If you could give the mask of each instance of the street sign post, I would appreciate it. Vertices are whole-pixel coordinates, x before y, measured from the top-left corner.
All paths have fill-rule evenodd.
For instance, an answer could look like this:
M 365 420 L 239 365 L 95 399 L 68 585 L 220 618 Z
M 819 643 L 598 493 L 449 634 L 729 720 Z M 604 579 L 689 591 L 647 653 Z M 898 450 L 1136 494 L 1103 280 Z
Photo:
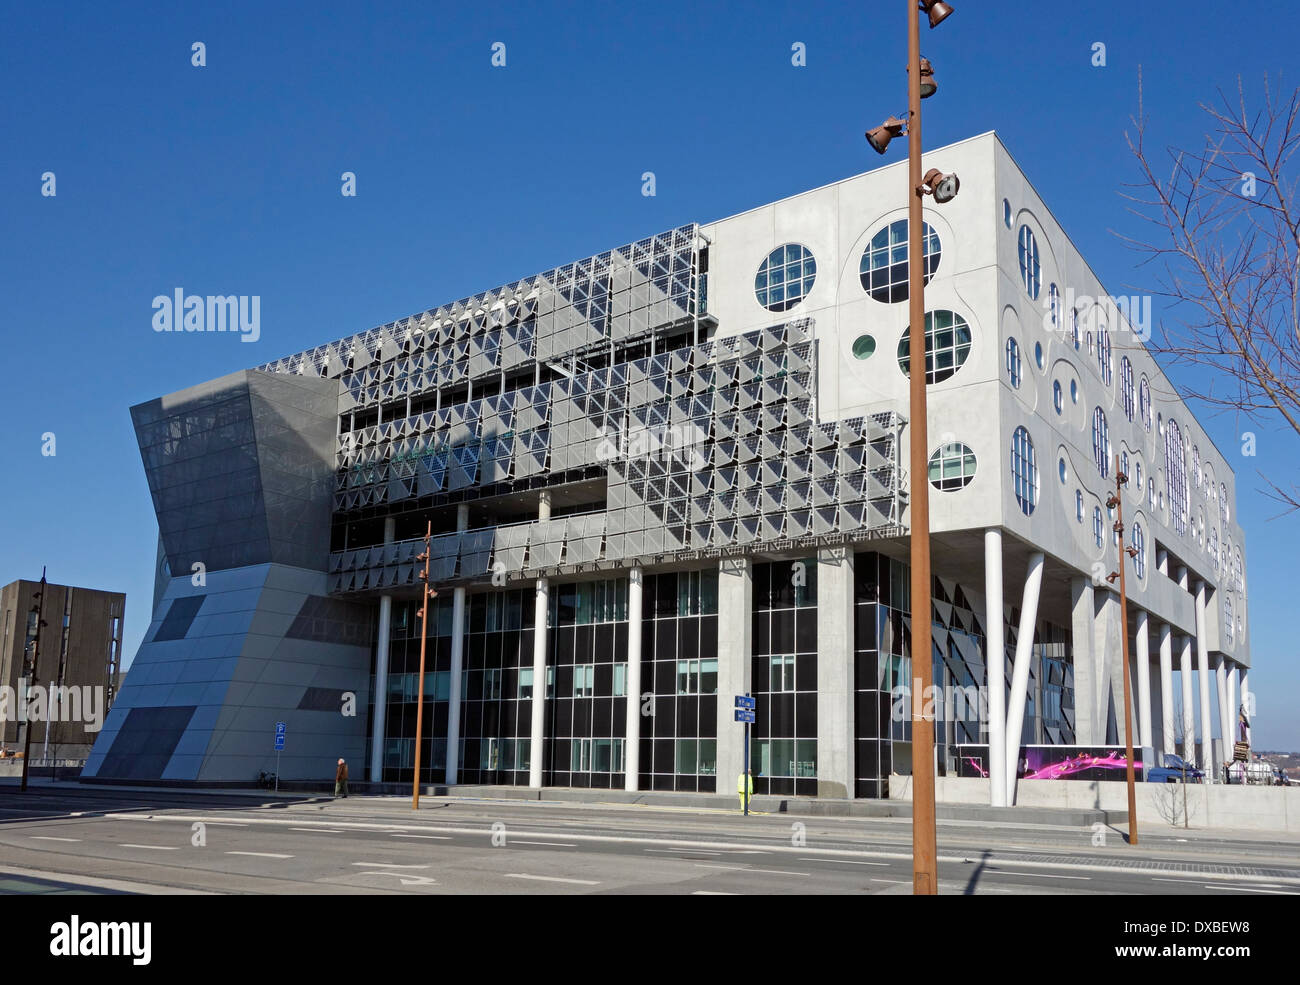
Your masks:
M 735 700 L 735 721 L 739 722 L 744 724 L 744 767 L 740 783 L 743 796 L 744 816 L 749 816 L 750 791 L 750 725 L 756 721 L 755 712 L 756 700 L 748 695 L 736 695 Z
M 287 725 L 283 722 L 277 722 L 276 725 L 274 747 L 277 754 L 277 764 L 275 784 L 275 792 L 278 792 L 278 783 L 280 771 L 280 754 L 284 749 L 287 731 Z

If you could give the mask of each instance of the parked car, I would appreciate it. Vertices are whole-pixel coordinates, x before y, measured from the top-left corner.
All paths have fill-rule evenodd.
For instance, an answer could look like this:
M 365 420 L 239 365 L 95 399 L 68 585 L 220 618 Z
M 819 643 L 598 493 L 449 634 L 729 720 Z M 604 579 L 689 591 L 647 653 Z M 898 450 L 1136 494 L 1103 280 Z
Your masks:
M 1203 781 L 1205 775 L 1203 771 L 1185 762 L 1182 757 L 1175 754 L 1164 754 L 1161 766 L 1151 768 L 1147 774 L 1147 782 L 1174 783 L 1183 781 L 1199 783 Z

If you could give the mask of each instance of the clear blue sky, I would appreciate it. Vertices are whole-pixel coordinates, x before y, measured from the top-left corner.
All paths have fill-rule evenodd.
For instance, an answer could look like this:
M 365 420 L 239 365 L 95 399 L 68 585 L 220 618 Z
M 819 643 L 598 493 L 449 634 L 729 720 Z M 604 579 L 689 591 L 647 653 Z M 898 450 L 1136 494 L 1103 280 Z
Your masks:
M 46 563 L 54 580 L 128 593 L 126 653 L 132 656 L 149 621 L 156 525 L 129 418 L 129 405 L 388 321 L 684 222 L 713 220 L 880 165 L 861 133 L 905 106 L 903 2 L 861 3 L 618 4 L 223 4 L 188 13 L 171 4 L 8 4 L 0 44 L 0 261 L 7 424 L 1 430 L 0 581 L 37 576 Z M 1243 76 L 1256 95 L 1268 69 L 1295 86 L 1300 15 L 1290 3 L 1251 13 L 1207 0 L 1150 6 L 1112 0 L 1084 4 L 958 2 L 955 17 L 922 39 L 942 89 L 926 106 L 926 145 L 933 147 L 995 128 L 1110 291 L 1143 291 L 1143 274 L 1110 230 L 1135 230 L 1118 190 L 1136 174 L 1121 133 L 1136 108 L 1138 63 L 1144 65 L 1147 109 L 1160 142 L 1196 143 L 1206 126 L 1197 105 Z M 1239 513 L 1246 529 L 1258 745 L 1300 749 L 1300 725 L 1291 710 L 1299 687 L 1292 576 L 1300 518 L 1267 521 L 1277 510 L 1257 493 L 1256 467 L 1286 478 L 1297 471 L 1297 441 L 1261 429 L 1258 459 L 1241 459 L 1238 422 L 1200 415 L 1239 474 Z M 253 345 L 230 335 L 156 335 L 150 328 L 151 298 L 179 286 L 194 292 L 261 295 L 262 339 Z M 339 195 L 341 171 L 357 173 L 357 198 Z M 42 172 L 56 172 L 57 198 L 40 196 Z M 192 42 L 206 43 L 207 67 L 191 67 Z M 655 171 L 658 195 L 642 197 L 640 175 Z M 791 67 L 792 43 L 807 45 L 807 67 Z M 1107 44 L 1107 67 L 1091 66 L 1093 42 Z M 57 456 L 41 456 L 41 434 L 57 434 Z M 495 41 L 506 43 L 506 68 L 489 65 Z

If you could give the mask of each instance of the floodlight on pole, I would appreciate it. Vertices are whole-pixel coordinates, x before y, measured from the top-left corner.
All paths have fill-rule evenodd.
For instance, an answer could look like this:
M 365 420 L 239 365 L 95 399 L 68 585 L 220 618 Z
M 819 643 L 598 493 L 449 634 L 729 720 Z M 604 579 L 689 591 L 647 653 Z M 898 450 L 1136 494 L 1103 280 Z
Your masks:
M 879 154 L 884 154 L 891 139 L 901 136 L 905 133 L 905 122 L 892 116 L 878 127 L 867 131 L 864 135 L 870 146 Z

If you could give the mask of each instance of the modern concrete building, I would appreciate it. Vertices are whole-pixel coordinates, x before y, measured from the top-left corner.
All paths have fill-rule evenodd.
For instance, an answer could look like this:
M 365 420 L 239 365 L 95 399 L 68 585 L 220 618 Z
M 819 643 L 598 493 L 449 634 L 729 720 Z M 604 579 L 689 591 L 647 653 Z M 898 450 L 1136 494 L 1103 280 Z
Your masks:
M 33 760 L 81 760 L 87 757 L 113 701 L 120 674 L 125 594 L 47 583 L 45 587 L 41 644 L 33 677 L 32 664 L 41 582 L 18 580 L 0 588 L 0 622 L 4 627 L 0 642 L 0 722 L 0 744 L 11 754 L 22 752 L 26 740 L 25 725 L 32 726 L 31 753 Z M 27 684 L 40 689 L 39 697 Z
M 1012 794 L 1021 745 L 1114 745 L 1124 738 L 1120 633 L 1133 642 L 1136 744 L 1172 752 L 1177 736 L 1232 735 L 1232 721 L 1211 722 L 1210 703 L 1233 710 L 1249 664 L 1242 532 L 1235 519 L 1235 475 L 1142 345 L 1143 305 L 1115 305 L 993 133 L 930 152 L 926 163 L 962 175 L 961 195 L 926 212 L 930 474 L 909 477 L 905 161 L 707 225 L 688 225 L 134 408 L 132 414 L 161 527 L 155 616 L 87 775 L 241 782 L 274 765 L 273 728 L 288 725 L 282 775 L 328 777 L 338 756 L 365 763 L 372 779 L 412 779 L 420 639 L 418 574 L 426 524 L 433 531 L 423 770 L 427 781 L 729 791 L 742 765 L 742 729 L 733 720 L 734 695 L 758 699 L 752 747 L 758 792 L 883 797 L 891 774 L 910 772 L 910 707 L 894 699 L 909 682 L 908 493 L 912 481 L 932 482 L 935 682 L 955 688 L 988 687 L 987 708 L 945 709 L 937 732 L 941 772 L 982 745 L 995 803 Z M 1106 574 L 1119 564 L 1107 501 L 1117 453 L 1130 480 L 1123 501 L 1131 559 L 1127 627 Z M 1176 668 L 1185 722 L 1174 722 Z

